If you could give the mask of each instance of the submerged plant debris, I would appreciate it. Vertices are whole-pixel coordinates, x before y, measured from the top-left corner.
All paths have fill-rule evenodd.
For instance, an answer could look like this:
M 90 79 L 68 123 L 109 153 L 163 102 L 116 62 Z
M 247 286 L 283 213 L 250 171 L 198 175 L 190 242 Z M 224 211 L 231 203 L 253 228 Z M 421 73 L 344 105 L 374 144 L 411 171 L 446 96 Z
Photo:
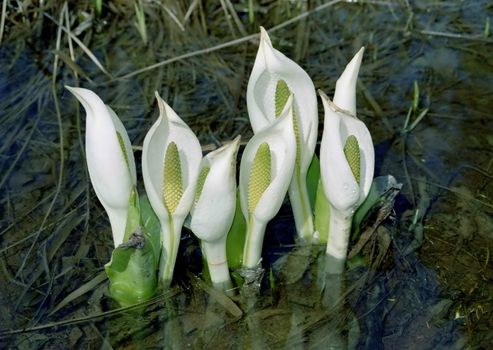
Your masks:
M 323 348 L 329 345 L 363 349 L 439 349 L 488 348 L 493 342 L 493 180 L 493 64 L 490 22 L 493 8 L 490 1 L 285 1 L 281 0 L 185 1 L 115 1 L 103 2 L 101 10 L 90 2 L 3 2 L 0 25 L 0 155 L 0 347 L 19 349 L 130 347 L 176 347 L 228 349 L 244 348 Z M 87 87 L 97 92 L 121 117 L 135 148 L 138 165 L 143 138 L 158 114 L 153 91 L 157 91 L 192 128 L 207 151 L 240 133 L 246 141 L 252 136 L 245 104 L 246 86 L 258 45 L 258 26 L 264 26 L 278 49 L 299 63 L 313 79 L 315 86 L 332 95 L 336 80 L 348 59 L 362 46 L 366 46 L 358 89 L 358 115 L 371 130 L 376 151 L 376 175 L 392 174 L 403 185 L 393 212 L 360 243 L 343 279 L 335 280 L 323 275 L 323 247 L 302 247 L 294 243 L 294 228 L 288 203 L 267 229 L 264 256 L 265 271 L 258 295 L 248 299 L 220 294 L 201 279 L 202 264 L 197 240 L 184 230 L 173 288 L 140 305 L 116 310 L 107 294 L 108 282 L 100 275 L 110 258 L 112 241 L 109 223 L 90 185 L 84 158 L 84 120 L 78 103 L 65 92 L 63 85 Z M 329 286 L 343 285 L 342 299 L 332 301 Z

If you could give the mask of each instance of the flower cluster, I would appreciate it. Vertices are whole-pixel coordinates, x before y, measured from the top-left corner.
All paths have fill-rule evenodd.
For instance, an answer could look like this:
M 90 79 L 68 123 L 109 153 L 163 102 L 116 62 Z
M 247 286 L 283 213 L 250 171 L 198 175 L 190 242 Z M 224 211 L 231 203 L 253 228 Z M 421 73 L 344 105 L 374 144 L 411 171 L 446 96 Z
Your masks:
M 333 271 L 342 273 L 348 244 L 352 215 L 368 194 L 373 177 L 374 153 L 371 137 L 367 128 L 356 116 L 356 83 L 363 52 L 362 48 L 349 63 L 337 82 L 333 102 L 320 90 L 325 113 L 323 134 L 320 150 L 320 180 L 316 203 L 326 201 L 326 205 L 315 205 L 307 185 L 307 175 L 314 158 L 318 132 L 317 100 L 314 84 L 306 72 L 296 63 L 274 48 L 266 31 L 261 27 L 260 45 L 247 88 L 247 108 L 254 134 L 245 147 L 240 164 L 238 186 L 236 180 L 236 157 L 240 142 L 240 136 L 203 157 L 199 142 L 193 131 L 156 92 L 160 115 L 145 137 L 142 154 L 142 174 L 149 203 L 159 222 L 160 234 L 156 239 L 149 231 L 149 215 L 146 219 L 135 191 L 137 180 L 133 153 L 127 132 L 114 112 L 91 90 L 67 87 L 86 109 L 86 157 L 90 178 L 97 196 L 109 216 L 116 250 L 106 268 L 112 284 L 112 295 L 121 295 L 136 287 L 121 281 L 145 270 L 165 287 L 171 283 L 183 225 L 190 214 L 190 228 L 200 240 L 213 285 L 227 291 L 232 285 L 227 262 L 226 239 L 235 215 L 238 188 L 240 208 L 246 222 L 242 261 L 244 268 L 257 268 L 261 262 L 262 245 L 267 223 L 276 215 L 288 193 L 300 242 L 327 242 L 326 253 L 341 262 Z M 133 303 L 153 295 L 146 290 L 137 297 L 118 301 L 123 304 Z M 146 256 L 140 249 L 147 246 Z M 130 246 L 134 253 L 126 252 Z

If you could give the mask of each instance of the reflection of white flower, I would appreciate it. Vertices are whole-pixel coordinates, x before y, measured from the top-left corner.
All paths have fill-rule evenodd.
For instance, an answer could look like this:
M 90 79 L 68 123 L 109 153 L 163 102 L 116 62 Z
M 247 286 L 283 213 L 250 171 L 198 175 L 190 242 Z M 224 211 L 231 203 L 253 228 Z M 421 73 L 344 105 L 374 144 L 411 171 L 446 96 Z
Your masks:
M 261 26 L 261 40 L 254 66 L 251 73 L 247 89 L 247 104 L 250 121 L 253 129 L 256 133 L 272 124 L 281 113 L 290 94 L 294 94 L 293 109 L 293 126 L 296 139 L 296 162 L 295 169 L 289 190 L 291 204 L 298 234 L 305 239 L 311 240 L 313 232 L 313 219 L 306 184 L 306 175 L 315 150 L 318 128 L 317 100 L 313 83 L 307 73 L 296 63 L 274 48 L 266 31 Z
M 115 248 L 123 242 L 130 195 L 136 184 L 136 173 L 134 159 L 130 141 L 124 126 L 113 110 L 109 107 L 93 92 L 86 88 L 65 87 L 79 100 L 86 110 L 86 159 L 91 182 L 98 198 L 108 214 L 112 230 Z
M 240 137 L 236 137 L 234 141 L 208 154 L 203 158 L 196 191 L 195 202 L 191 212 L 191 229 L 202 242 L 202 248 L 207 261 L 212 282 L 219 289 L 229 289 L 231 285 L 226 254 L 226 240 L 228 231 L 232 223 L 236 206 L 236 158 Z
M 247 222 L 247 233 L 243 257 L 243 266 L 250 268 L 255 267 L 259 264 L 265 230 L 268 221 L 274 217 L 280 208 L 290 183 L 294 167 L 296 146 L 292 122 L 293 106 L 292 94 L 288 99 L 280 117 L 271 124 L 254 135 L 245 148 L 242 156 L 240 168 L 240 200 L 241 208 Z
M 162 251 L 160 271 L 160 275 L 162 282 L 165 286 L 170 283 L 172 277 L 181 234 L 182 225 L 192 206 L 194 199 L 197 179 L 202 156 L 200 144 L 196 136 L 177 114 L 156 94 L 161 115 L 151 128 L 144 139 L 142 159 L 142 168 L 145 188 L 150 202 L 161 223 L 161 235 Z
M 325 110 L 325 122 L 320 151 L 321 179 L 325 194 L 331 206 L 327 253 L 340 261 L 342 265 L 336 268 L 342 270 L 346 256 L 352 217 L 356 209 L 364 200 L 368 194 L 372 182 L 374 170 L 374 149 L 371 136 L 365 124 L 356 118 L 356 84 L 363 53 L 362 48 L 350 62 L 336 84 L 336 89 L 333 102 L 322 92 L 320 92 Z

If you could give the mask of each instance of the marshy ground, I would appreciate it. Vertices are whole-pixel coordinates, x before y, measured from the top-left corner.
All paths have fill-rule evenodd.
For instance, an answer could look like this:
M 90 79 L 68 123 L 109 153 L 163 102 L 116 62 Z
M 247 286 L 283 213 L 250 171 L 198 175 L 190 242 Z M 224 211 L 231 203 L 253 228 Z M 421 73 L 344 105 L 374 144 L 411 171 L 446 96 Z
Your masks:
M 236 349 L 239 343 L 251 348 L 319 348 L 338 337 L 361 349 L 488 349 L 493 342 L 493 180 L 493 39 L 490 27 L 493 5 L 488 1 L 317 1 L 251 0 L 115 1 L 103 2 L 100 11 L 93 1 L 75 3 L 3 1 L 0 22 L 0 341 L 2 348 L 36 349 L 71 348 L 135 348 L 152 347 Z M 258 46 L 260 25 L 268 29 L 274 46 L 300 64 L 311 75 L 316 88 L 332 95 L 336 80 L 350 58 L 362 46 L 366 47 L 358 88 L 358 114 L 372 133 L 376 151 L 376 175 L 393 174 L 403 185 L 392 216 L 381 224 L 346 274 L 346 295 L 336 311 L 320 305 L 320 289 L 316 288 L 317 252 L 293 246 L 293 226 L 287 205 L 269 227 L 265 249 L 267 273 L 255 306 L 240 304 L 241 310 L 199 280 L 201 264 L 197 240 L 185 229 L 173 289 L 134 310 L 113 309 L 100 275 L 111 254 L 112 241 L 109 223 L 90 185 L 84 158 L 84 112 L 63 85 L 89 87 L 117 112 L 130 134 L 138 165 L 143 138 L 158 114 L 154 94 L 156 90 L 193 129 L 206 149 L 242 134 L 244 142 L 252 136 L 245 103 L 246 86 Z M 89 290 L 61 308 L 57 307 L 67 295 L 92 280 Z M 286 271 L 285 266 L 301 258 L 298 271 Z

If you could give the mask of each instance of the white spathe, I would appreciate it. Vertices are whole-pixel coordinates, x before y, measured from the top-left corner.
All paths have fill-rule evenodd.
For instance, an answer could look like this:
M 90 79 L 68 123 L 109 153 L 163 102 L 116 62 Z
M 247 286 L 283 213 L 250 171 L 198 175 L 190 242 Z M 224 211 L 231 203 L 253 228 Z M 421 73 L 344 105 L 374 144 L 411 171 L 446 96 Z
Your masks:
M 281 207 L 289 186 L 294 171 L 296 146 L 293 128 L 293 94 L 288 99 L 279 118 L 253 136 L 246 146 L 241 159 L 239 185 L 241 209 L 247 222 L 247 234 L 243 259 L 243 266 L 250 268 L 256 267 L 260 261 L 263 239 L 267 222 L 275 216 Z M 259 148 L 262 143 L 268 143 L 271 155 L 271 181 L 251 213 L 248 207 L 248 187 L 254 159 Z
M 161 241 L 163 250 L 161 259 L 160 276 L 167 284 L 171 280 L 179 244 L 183 222 L 193 205 L 197 180 L 202 156 L 201 148 L 198 140 L 194 133 L 163 99 L 155 92 L 160 112 L 158 119 L 149 130 L 144 140 L 142 158 L 142 169 L 145 188 L 151 205 L 161 224 Z M 171 214 L 167 209 L 163 200 L 164 172 L 166 151 L 172 141 L 176 144 L 180 160 L 183 193 L 175 210 Z
M 86 129 L 85 133 L 86 149 L 86 157 L 89 174 L 93 187 L 99 200 L 107 212 L 111 225 L 115 247 L 119 246 L 123 241 L 125 230 L 130 194 L 136 183 L 136 174 L 135 163 L 129 137 L 122 123 L 113 110 L 108 106 L 93 92 L 87 89 L 65 86 L 69 91 L 76 97 L 83 106 L 86 112 Z M 117 133 L 120 135 L 126 155 L 123 152 Z
M 296 171 L 293 177 L 289 192 L 297 229 L 299 235 L 306 239 L 310 238 L 313 232 L 313 225 L 310 206 L 306 186 L 306 175 L 314 154 L 318 133 L 318 123 L 317 100 L 314 84 L 308 74 L 296 63 L 274 48 L 265 29 L 261 26 L 261 35 L 260 44 L 252 71 L 249 80 L 247 90 L 247 106 L 251 124 L 255 133 L 267 127 L 276 120 L 275 109 L 275 97 L 278 80 L 283 80 L 293 95 L 293 108 L 296 127 L 297 131 L 299 160 L 295 166 Z
M 259 48 L 247 87 L 247 107 L 251 124 L 255 134 L 276 121 L 275 110 L 275 99 L 276 87 L 279 80 L 284 80 L 294 97 L 293 108 L 297 118 L 299 131 L 302 142 L 302 159 L 303 165 L 309 166 L 315 149 L 317 136 L 318 124 L 317 99 L 313 82 L 306 72 L 296 63 L 274 48 L 266 30 L 261 26 L 261 36 Z
M 232 287 L 228 266 L 226 247 L 227 234 L 232 224 L 236 207 L 236 157 L 241 137 L 237 136 L 232 142 L 209 153 L 203 158 L 201 168 L 208 168 L 209 170 L 204 180 L 202 189 L 196 196 L 191 213 L 191 230 L 201 241 L 201 247 L 207 262 L 210 276 L 214 287 L 220 290 L 227 291 Z
M 233 220 L 236 204 L 236 156 L 241 136 L 237 136 L 232 142 L 221 147 L 216 150 L 209 153 L 203 158 L 201 168 L 206 167 L 210 169 L 207 175 L 200 195 L 193 207 L 191 213 L 191 229 L 198 238 L 204 241 L 212 242 L 221 238 L 228 232 Z
M 333 103 L 321 90 L 320 93 L 325 110 L 324 127 L 320 151 L 321 177 L 326 196 L 330 203 L 338 210 L 355 210 L 364 200 L 368 194 L 373 179 L 375 158 L 371 135 L 365 124 L 356 117 L 356 85 L 364 48 L 361 48 L 346 67 L 336 84 L 336 89 Z M 360 183 L 358 184 L 349 165 L 344 153 L 344 146 L 347 139 L 350 135 L 354 135 L 358 141 L 360 152 Z
M 371 135 L 365 124 L 356 117 L 356 84 L 364 50 L 362 47 L 346 67 L 336 84 L 336 89 L 333 102 L 320 90 L 325 112 L 323 133 L 320 150 L 320 165 L 321 179 L 325 195 L 331 206 L 329 225 L 329 235 L 326 253 L 340 263 L 334 265 L 332 273 L 342 273 L 346 257 L 352 217 L 358 206 L 364 201 L 368 194 L 373 180 L 375 157 Z M 344 148 L 347 138 L 352 135 L 356 137 L 359 146 L 360 164 L 360 179 L 359 184 L 354 175 L 344 153 Z

